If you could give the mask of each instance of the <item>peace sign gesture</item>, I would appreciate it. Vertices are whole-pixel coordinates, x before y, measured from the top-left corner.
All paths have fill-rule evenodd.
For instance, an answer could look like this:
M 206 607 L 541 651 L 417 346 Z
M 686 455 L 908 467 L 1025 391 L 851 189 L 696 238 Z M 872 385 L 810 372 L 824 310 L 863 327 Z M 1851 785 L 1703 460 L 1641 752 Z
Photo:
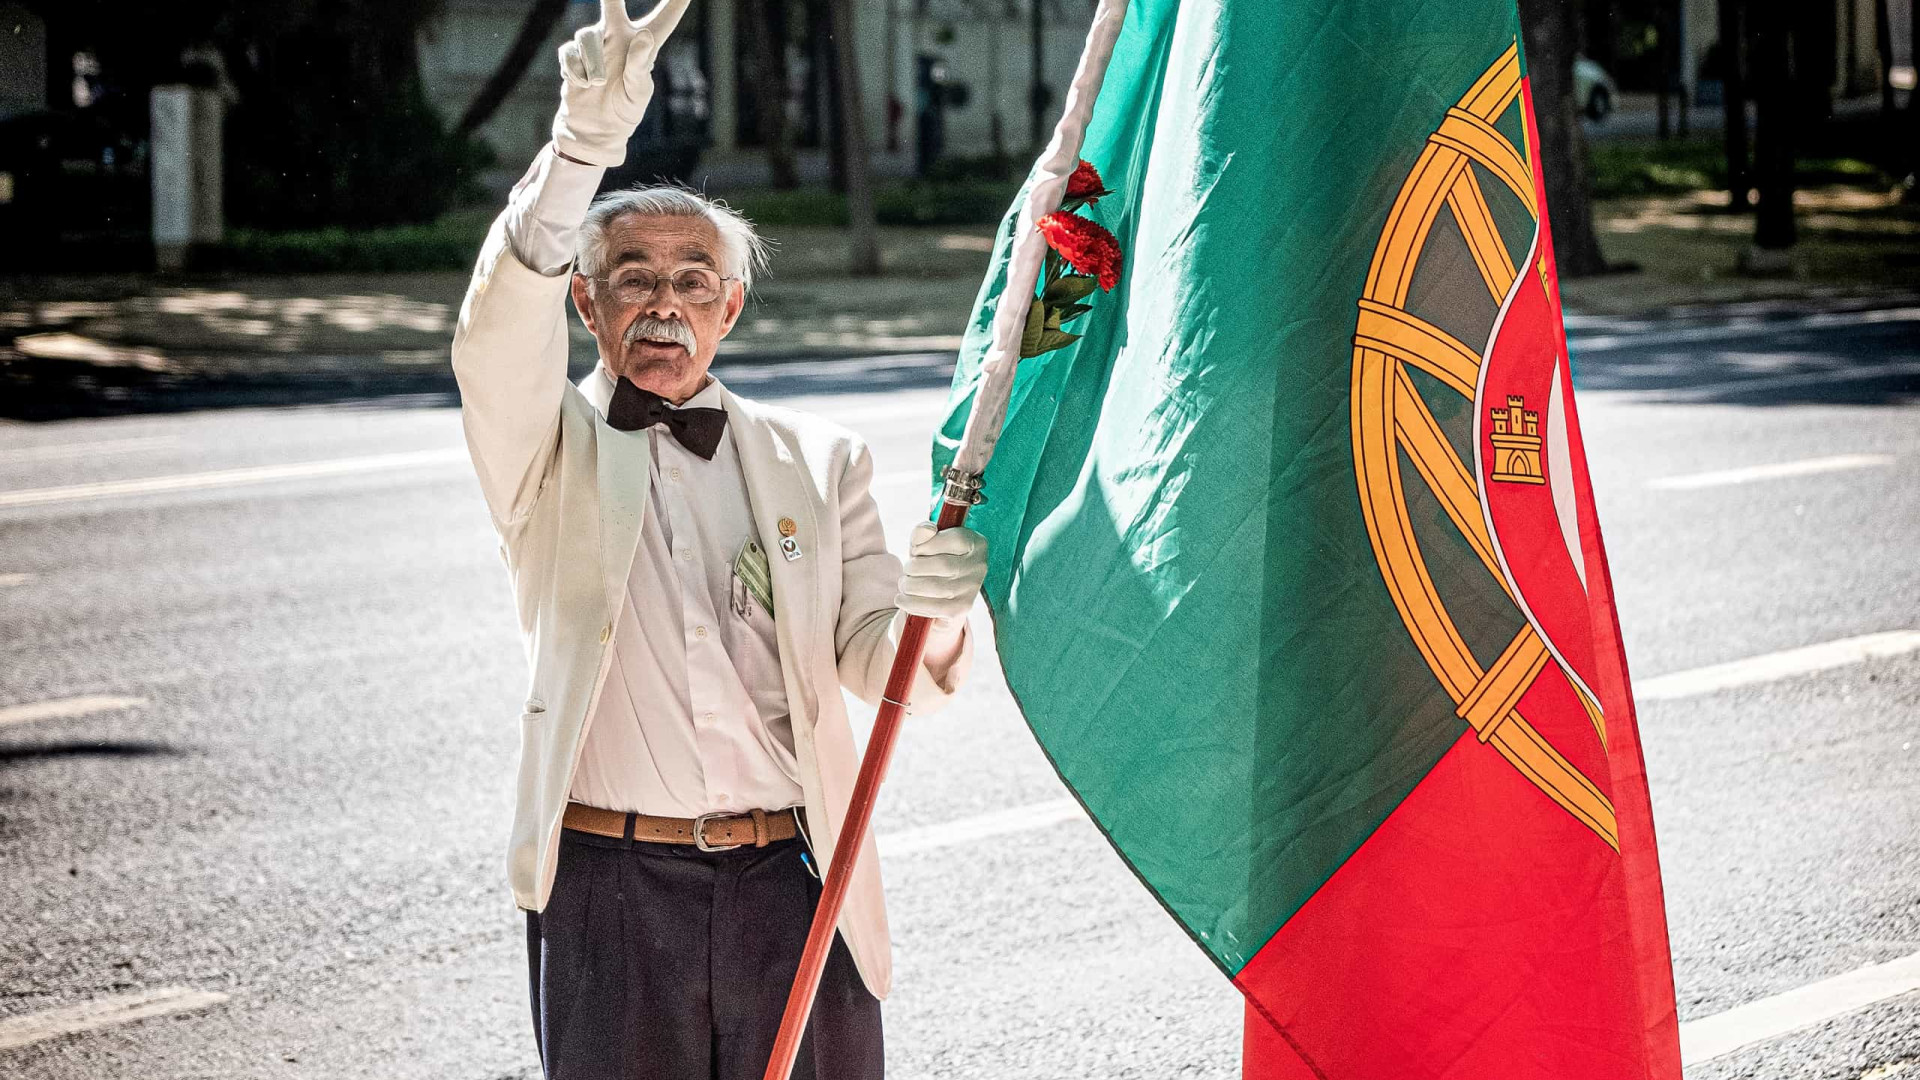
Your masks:
M 601 19 L 579 31 L 558 50 L 563 78 L 560 107 L 553 126 L 554 146 L 566 156 L 596 165 L 615 166 L 624 162 L 628 139 L 641 120 L 653 92 L 652 69 L 659 50 L 683 16 L 691 0 L 662 0 L 647 14 L 636 20 L 627 17 L 625 0 L 601 0 Z

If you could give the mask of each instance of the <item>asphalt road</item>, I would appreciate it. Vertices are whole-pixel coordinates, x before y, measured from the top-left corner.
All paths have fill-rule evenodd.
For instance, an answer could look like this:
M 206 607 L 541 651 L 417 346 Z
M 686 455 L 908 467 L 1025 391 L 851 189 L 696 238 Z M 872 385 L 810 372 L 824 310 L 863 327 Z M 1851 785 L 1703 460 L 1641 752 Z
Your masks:
M 485 1080 L 538 1075 L 527 1012 L 522 928 L 500 873 L 524 666 L 496 554 L 447 401 L 432 396 L 302 408 L 213 410 L 0 427 L 0 1076 L 46 1078 L 417 1077 Z M 1580 405 L 1632 666 L 1643 687 L 1641 719 L 1662 847 L 1682 1020 L 1692 1021 L 1920 950 L 1920 655 L 1910 645 L 1786 678 L 1747 668 L 1746 684 L 1716 691 L 1656 677 L 1888 631 L 1920 631 L 1920 311 L 1808 315 L 1755 309 L 1647 323 L 1577 321 Z M 1239 999 L 1135 882 L 1088 823 L 1058 809 L 1063 794 L 985 654 L 960 701 L 908 729 L 880 813 L 899 972 L 886 1015 L 890 1074 L 902 1078 L 1236 1077 Z M 883 511 L 896 544 L 916 517 L 927 435 L 944 397 L 940 357 L 742 368 L 724 373 L 736 390 L 841 417 L 874 445 Z M 1920 1060 L 1920 993 L 1909 993 L 1689 1068 L 1691 1078 L 1891 1076 Z M 6 1046 L 8 1037 L 89 1004 L 130 1009 L 142 993 L 157 1016 Z M 33 705 L 86 698 L 63 715 L 35 715 Z

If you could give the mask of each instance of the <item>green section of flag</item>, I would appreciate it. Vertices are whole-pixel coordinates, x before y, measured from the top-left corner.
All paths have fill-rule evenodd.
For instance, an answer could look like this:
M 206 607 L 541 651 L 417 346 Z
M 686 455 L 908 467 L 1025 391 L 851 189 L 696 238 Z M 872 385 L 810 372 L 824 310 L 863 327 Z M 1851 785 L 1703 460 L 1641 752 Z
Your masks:
M 969 525 L 990 537 L 989 599 L 1008 682 L 1054 764 L 1138 874 L 1223 969 L 1236 972 L 1412 789 L 1465 728 L 1412 643 L 1382 583 L 1357 501 L 1348 413 L 1355 307 L 1386 214 L 1430 132 L 1518 33 L 1511 1 L 1318 3 L 1265 0 L 1134 0 L 1083 150 L 1117 194 L 1082 212 L 1116 232 L 1128 258 L 1121 284 L 1073 327 L 1081 343 L 1021 364 L 1006 428 Z M 1412 507 L 1440 538 L 1425 546 L 1474 645 L 1513 631 L 1511 607 L 1477 599 L 1490 580 L 1436 504 Z M 950 461 L 967 414 L 1003 277 L 1015 215 L 1009 214 L 956 371 L 952 412 L 934 450 L 937 469 Z

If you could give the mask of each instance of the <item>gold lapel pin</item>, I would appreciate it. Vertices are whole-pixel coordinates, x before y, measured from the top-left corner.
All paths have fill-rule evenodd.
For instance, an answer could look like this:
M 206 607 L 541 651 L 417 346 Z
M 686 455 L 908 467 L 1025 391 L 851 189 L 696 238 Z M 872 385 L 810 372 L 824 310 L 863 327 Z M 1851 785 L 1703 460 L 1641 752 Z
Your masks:
M 797 526 L 793 519 L 789 517 L 782 517 L 777 524 L 777 529 L 782 537 L 793 537 L 797 531 Z

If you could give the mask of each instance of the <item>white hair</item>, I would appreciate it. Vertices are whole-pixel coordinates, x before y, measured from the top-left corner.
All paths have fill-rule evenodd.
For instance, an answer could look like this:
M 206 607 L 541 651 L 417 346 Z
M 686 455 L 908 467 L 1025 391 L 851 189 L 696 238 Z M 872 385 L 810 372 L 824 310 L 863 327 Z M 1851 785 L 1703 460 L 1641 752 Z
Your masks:
M 664 185 L 639 187 L 607 193 L 592 202 L 577 237 L 577 271 L 592 279 L 606 272 L 608 229 L 615 220 L 628 215 L 707 219 L 715 228 L 721 244 L 721 274 L 738 278 L 744 289 L 750 291 L 755 273 L 766 268 L 770 247 L 746 217 L 724 203 L 679 186 Z

